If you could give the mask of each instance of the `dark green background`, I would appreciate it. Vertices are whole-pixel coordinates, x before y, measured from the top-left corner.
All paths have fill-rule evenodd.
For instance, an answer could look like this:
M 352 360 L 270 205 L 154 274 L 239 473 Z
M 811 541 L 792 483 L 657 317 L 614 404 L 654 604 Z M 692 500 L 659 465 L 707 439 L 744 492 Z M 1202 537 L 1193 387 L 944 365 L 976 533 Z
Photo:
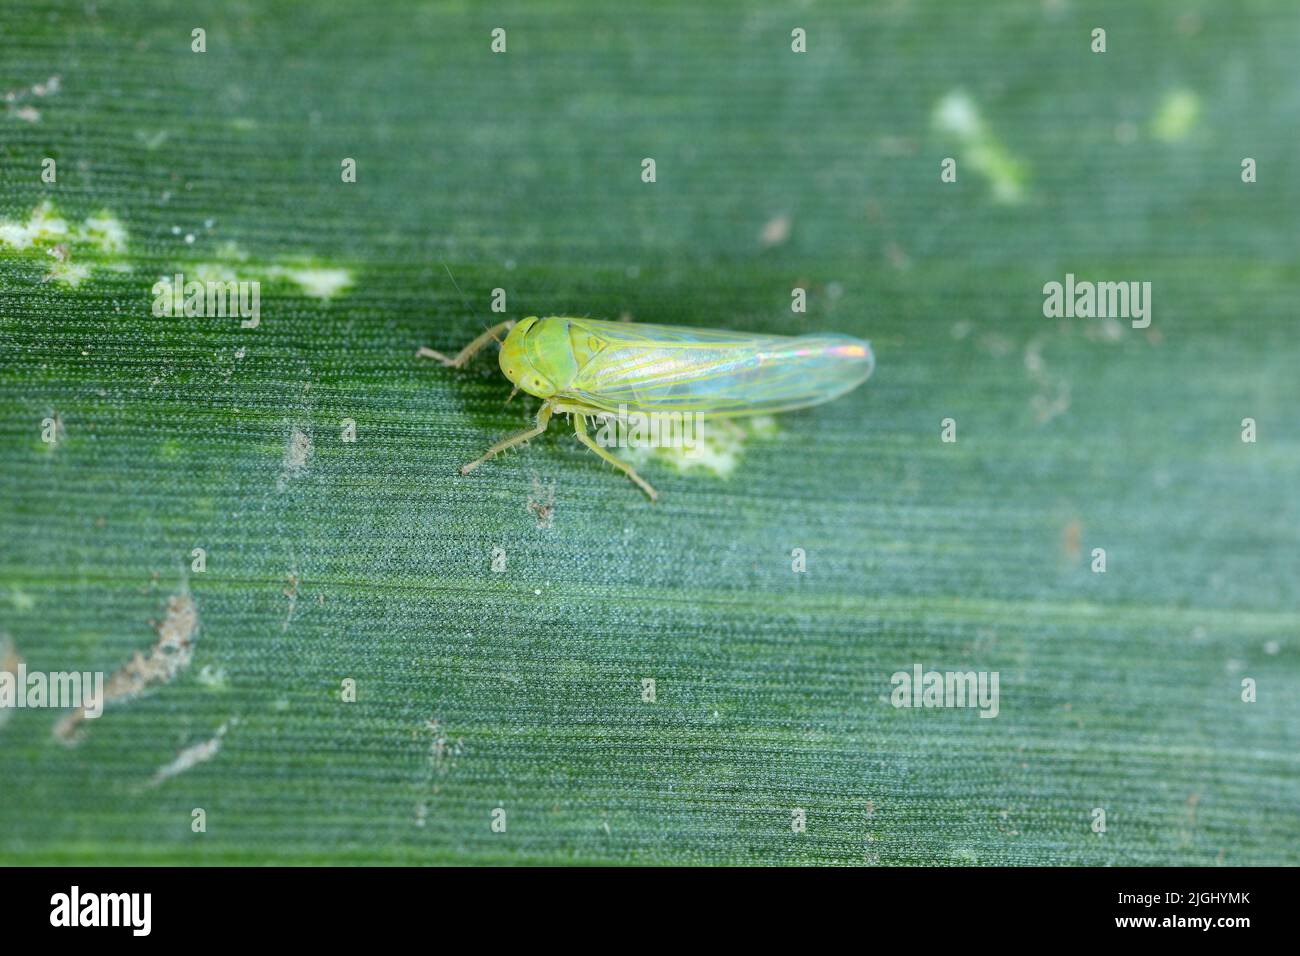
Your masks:
M 0 626 L 34 670 L 112 669 L 151 645 L 168 596 L 188 586 L 202 619 L 193 666 L 166 688 L 108 711 L 72 750 L 52 739 L 52 712 L 17 711 L 0 731 L 0 860 L 9 862 L 1292 863 L 1300 862 L 1300 534 L 1296 316 L 1300 13 L 1290 3 L 464 4 L 5 2 L 0 10 L 0 93 L 61 76 L 35 123 L 0 110 L 0 218 L 23 219 L 46 197 L 71 221 L 107 209 L 128 227 L 130 273 L 99 271 L 77 289 L 43 281 L 47 252 L 0 250 Z M 510 315 L 571 314 L 771 332 L 838 330 L 871 339 L 879 367 L 865 388 L 752 439 L 730 478 L 650 464 L 656 507 L 561 428 L 466 479 L 454 467 L 526 421 L 536 402 L 514 400 L 490 357 L 461 373 L 414 360 L 417 345 L 455 349 L 483 328 L 493 287 L 507 288 Z M 248 251 L 248 270 L 303 258 L 353 272 L 352 289 L 323 302 L 282 281 L 265 284 L 260 329 L 225 319 L 154 318 L 149 288 L 157 277 L 213 259 L 228 241 Z M 1042 317 L 1042 285 L 1065 276 L 1153 283 L 1152 329 Z M 890 674 L 912 666 L 1001 672 L 1001 716 L 889 706 Z M 959 90 L 976 106 L 989 139 L 1023 171 L 1021 201 L 999 203 L 968 142 L 934 124 L 936 105 Z M 233 718 L 217 756 L 152 789 L 153 772 Z M 279 482 L 292 429 L 310 432 L 314 451 L 303 474 Z M 550 529 L 529 509 L 534 477 L 556 495 Z M 1172 136 L 1159 119 L 1172 98 L 1197 105 Z M 40 420 L 57 412 L 67 433 L 53 451 L 40 441 Z M 778 217 L 790 219 L 789 240 L 769 246 L 759 236 Z M 809 288 L 808 313 L 790 313 L 794 286 Z M 340 183 L 342 157 L 357 158 L 358 183 Z M 945 156 L 958 158 L 958 183 L 938 181 Z M 58 159 L 58 185 L 39 181 L 45 156 Z M 1107 574 L 1089 572 L 1091 548 L 1107 549 Z M 1108 52 L 1088 51 L 1094 26 L 1108 29 Z M 958 420 L 958 443 L 939 442 L 942 418 Z M 488 51 L 496 26 L 508 29 L 508 54 Z M 207 572 L 188 573 L 194 546 L 208 550 Z M 808 53 L 789 51 L 794 26 L 808 30 Z M 357 420 L 357 444 L 339 441 L 340 419 Z M 1240 182 L 1244 156 L 1258 160 L 1259 182 Z M 1239 440 L 1244 416 L 1258 420 L 1258 443 Z M 342 678 L 358 681 L 358 702 L 339 702 Z M 208 833 L 190 832 L 192 808 L 208 811 Z M 492 547 L 506 549 L 508 572 L 490 573 Z M 808 573 L 791 573 L 793 547 L 807 549 Z M 1258 702 L 1240 701 L 1242 677 L 1258 681 Z M 1106 808 L 1108 833 L 1090 831 L 1092 808 Z M 640 701 L 641 678 L 657 679 L 657 702 Z M 207 29 L 207 53 L 189 51 L 195 26 Z M 639 180 L 645 156 L 657 159 L 657 183 Z M 488 827 L 496 806 L 508 811 L 506 834 Z

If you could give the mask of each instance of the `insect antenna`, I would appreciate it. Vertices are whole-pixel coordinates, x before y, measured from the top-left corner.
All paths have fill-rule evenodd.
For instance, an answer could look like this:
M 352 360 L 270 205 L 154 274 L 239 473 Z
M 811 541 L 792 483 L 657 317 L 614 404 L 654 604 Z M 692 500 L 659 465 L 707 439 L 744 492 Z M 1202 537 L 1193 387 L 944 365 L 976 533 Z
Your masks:
M 461 297 L 466 310 L 472 314 L 475 312 L 474 308 L 463 291 L 452 273 L 445 260 L 440 260 L 440 263 L 443 267 L 456 290 Z M 485 326 L 485 330 L 499 347 L 503 345 L 502 341 L 489 326 Z

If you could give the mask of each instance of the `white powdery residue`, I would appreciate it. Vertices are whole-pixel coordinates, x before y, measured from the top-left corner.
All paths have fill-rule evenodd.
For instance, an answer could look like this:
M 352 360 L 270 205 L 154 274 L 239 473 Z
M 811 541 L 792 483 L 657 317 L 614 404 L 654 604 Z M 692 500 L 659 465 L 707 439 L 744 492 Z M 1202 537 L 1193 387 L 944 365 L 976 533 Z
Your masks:
M 730 477 L 742 457 L 746 442 L 752 437 L 772 437 L 779 429 L 773 416 L 755 416 L 748 419 L 730 420 L 724 419 L 706 420 L 701 426 L 693 447 L 656 446 L 652 447 L 642 446 L 616 449 L 615 454 L 639 468 L 652 458 L 670 465 L 682 472 L 701 470 L 722 478 Z
M 189 271 L 191 278 L 205 284 L 210 282 L 221 283 L 237 282 L 238 278 L 235 272 L 227 266 L 221 263 L 209 262 L 203 262 L 192 266 Z M 168 281 L 168 277 L 164 277 L 164 281 Z
M 255 259 L 238 243 L 227 240 L 216 247 L 214 260 L 187 267 L 184 272 L 201 281 L 205 281 L 284 280 L 296 286 L 304 295 L 323 300 L 329 300 L 351 286 L 355 280 L 352 272 L 345 268 L 313 265 L 302 259 L 283 260 L 276 264 L 264 264 Z M 172 228 L 175 234 L 180 235 L 180 226 Z M 186 236 L 186 242 L 192 242 L 192 234 Z
M 104 254 L 125 254 L 127 246 L 127 232 L 121 221 L 102 211 L 99 215 L 87 217 L 78 229 L 76 241 L 85 243 Z
M 91 276 L 93 269 L 100 268 L 118 272 L 131 272 L 130 264 L 114 258 L 125 254 L 127 245 L 127 231 L 119 220 L 105 212 L 87 218 L 78 226 L 71 228 L 67 220 L 55 211 L 53 204 L 46 200 L 34 208 L 25 222 L 7 219 L 0 220 L 0 247 L 21 251 L 44 248 L 55 260 L 41 280 L 73 288 L 78 287 Z M 85 262 L 80 258 L 87 254 L 95 261 Z
M 38 245 L 46 245 L 61 242 L 69 237 L 69 229 L 67 221 L 55 213 L 52 204 L 46 200 L 33 209 L 26 222 L 21 222 L 5 219 L 0 220 L 0 244 L 19 251 Z
M 5 101 L 10 103 L 17 102 L 29 97 L 41 98 L 56 94 L 61 91 L 61 75 L 55 74 L 43 83 L 38 82 L 29 87 L 24 87 L 6 91 L 3 97 Z
M 964 154 L 964 161 L 989 181 L 996 201 L 1004 203 L 1018 203 L 1024 198 L 1027 176 L 1025 164 L 1013 154 L 987 126 L 975 101 L 964 90 L 952 90 L 940 99 L 933 110 L 932 123 L 937 130 L 953 138 Z
M 249 255 L 247 251 L 237 243 L 233 241 L 227 240 L 219 245 L 216 250 L 216 255 L 221 259 L 242 262 L 249 260 Z
M 281 474 L 277 484 L 278 490 L 283 491 L 290 480 L 300 477 L 307 471 L 313 450 L 313 441 L 310 433 L 294 426 L 287 442 L 283 458 Z
M 223 738 L 229 727 L 237 723 L 237 718 L 232 718 L 220 726 L 211 739 L 182 750 L 174 760 L 157 771 L 150 780 L 150 786 L 155 786 L 213 758 L 220 751 Z
M 61 88 L 61 76 L 56 74 L 50 77 L 44 84 L 36 83 L 31 89 L 32 94 L 37 97 L 42 97 L 57 94 Z
M 791 218 L 787 215 L 780 215 L 769 220 L 764 226 L 760 233 L 760 241 L 763 246 L 773 246 L 782 244 L 789 239 L 792 223 Z
M 352 276 L 349 270 L 340 268 L 273 266 L 265 272 L 269 278 L 284 278 L 298 286 L 303 293 L 314 298 L 328 300 L 352 284 Z
M 29 98 L 41 98 L 57 94 L 61 87 L 61 76 L 53 75 L 43 83 L 36 83 L 29 87 L 8 90 L 2 95 L 9 116 L 31 123 L 38 123 L 41 118 L 41 113 L 35 106 L 22 102 Z
M 226 671 L 222 668 L 215 668 L 211 665 L 204 665 L 196 676 L 196 681 L 203 686 L 213 690 L 224 691 L 227 685 Z
M 71 288 L 75 288 L 91 276 L 91 267 L 84 263 L 75 263 L 67 259 L 57 259 L 47 271 L 43 281 L 60 283 Z
M 942 131 L 961 137 L 973 137 L 979 135 L 982 130 L 982 123 L 977 109 L 972 99 L 964 91 L 956 90 L 944 96 L 936 107 L 934 115 L 935 125 Z

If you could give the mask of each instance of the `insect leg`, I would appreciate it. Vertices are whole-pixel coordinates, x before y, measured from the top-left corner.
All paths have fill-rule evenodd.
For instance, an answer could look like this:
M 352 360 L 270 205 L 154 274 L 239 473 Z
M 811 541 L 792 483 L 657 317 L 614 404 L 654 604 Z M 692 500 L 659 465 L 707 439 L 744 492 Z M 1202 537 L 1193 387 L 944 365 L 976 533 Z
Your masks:
M 548 426 L 552 413 L 552 406 L 547 403 L 542 405 L 537 416 L 537 424 L 533 427 L 513 435 L 494 444 L 480 457 L 462 466 L 459 470 L 461 475 L 465 475 L 481 464 L 491 459 L 501 452 L 513 446 L 526 441 L 544 432 Z
M 595 452 L 603 459 L 622 471 L 648 495 L 652 502 L 657 501 L 657 491 L 636 472 L 631 465 L 621 460 L 605 449 L 596 444 L 587 431 L 583 414 L 577 414 L 574 418 L 575 431 L 579 441 Z
M 497 333 L 507 331 L 515 325 L 515 320 L 511 319 L 501 323 L 488 329 L 473 340 L 466 346 L 453 358 L 449 358 L 445 354 L 426 347 L 420 347 L 417 351 L 417 357 L 433 358 L 439 361 L 443 366 L 461 368 L 491 341 L 500 341 L 497 337 Z

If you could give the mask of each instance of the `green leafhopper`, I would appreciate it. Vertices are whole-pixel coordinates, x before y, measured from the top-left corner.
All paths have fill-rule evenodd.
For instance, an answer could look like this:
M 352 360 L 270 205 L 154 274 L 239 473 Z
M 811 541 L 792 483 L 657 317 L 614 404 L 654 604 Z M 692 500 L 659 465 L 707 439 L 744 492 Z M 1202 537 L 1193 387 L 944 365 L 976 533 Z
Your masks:
M 658 493 L 632 467 L 595 442 L 588 432 L 586 421 L 626 410 L 647 414 L 678 412 L 710 417 L 731 417 L 789 411 L 831 401 L 863 383 L 874 369 L 874 357 L 868 342 L 838 333 L 813 334 L 794 337 L 554 316 L 532 317 L 500 323 L 479 336 L 452 358 L 424 347 L 416 354 L 437 359 L 446 366 L 461 367 L 500 333 L 509 330 L 499 353 L 500 369 L 516 388 L 544 400 L 534 426 L 500 441 L 459 470 L 465 475 L 504 450 L 545 432 L 553 413 L 572 414 L 578 440 L 635 482 L 654 501 Z

